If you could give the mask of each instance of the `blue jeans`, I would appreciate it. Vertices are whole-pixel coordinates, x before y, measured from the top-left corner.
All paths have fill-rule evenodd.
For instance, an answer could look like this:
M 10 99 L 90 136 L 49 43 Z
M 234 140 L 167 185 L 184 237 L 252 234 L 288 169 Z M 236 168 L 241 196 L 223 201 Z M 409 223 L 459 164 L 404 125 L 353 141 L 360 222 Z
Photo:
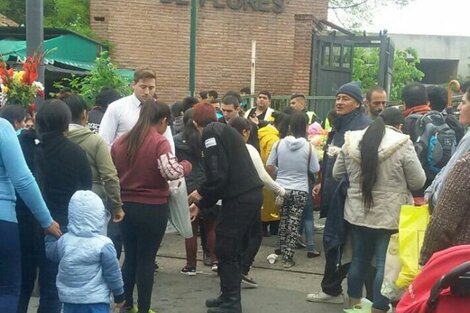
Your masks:
M 64 306 L 63 313 L 109 313 L 110 311 L 110 304 L 106 303 L 83 304 L 78 304 L 64 303 Z
M 315 250 L 314 233 L 314 222 L 313 205 L 312 192 L 311 194 L 312 188 L 309 183 L 309 190 L 307 198 L 307 202 L 303 212 L 302 220 L 300 224 L 299 230 L 299 234 L 301 234 L 305 231 L 306 244 L 308 252 L 312 252 Z
M 21 267 L 20 246 L 18 225 L 17 223 L 0 220 L 0 312 L 16 312 L 20 293 L 21 273 Z
M 381 294 L 381 286 L 383 281 L 386 253 L 391 235 L 397 231 L 381 229 L 375 229 L 353 225 L 351 225 L 352 248 L 353 252 L 352 261 L 349 269 L 347 282 L 348 284 L 348 293 L 349 297 L 358 299 L 362 297 L 362 291 L 367 274 L 370 269 L 372 257 L 375 255 L 376 265 L 376 273 L 373 285 L 373 308 L 386 311 L 389 309 L 390 300 Z

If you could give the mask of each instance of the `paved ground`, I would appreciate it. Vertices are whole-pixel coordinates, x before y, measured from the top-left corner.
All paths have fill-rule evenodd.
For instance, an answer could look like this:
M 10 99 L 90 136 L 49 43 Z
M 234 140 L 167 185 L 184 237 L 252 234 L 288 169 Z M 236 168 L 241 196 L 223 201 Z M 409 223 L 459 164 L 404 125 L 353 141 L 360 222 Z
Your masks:
M 243 289 L 242 294 L 243 313 L 309 313 L 316 312 L 325 313 L 342 312 L 342 305 L 322 304 L 309 303 L 305 301 L 306 294 L 318 288 L 322 277 L 323 267 L 323 258 L 306 259 L 306 250 L 296 250 L 296 266 L 289 269 L 283 268 L 279 262 L 272 265 L 266 261 L 266 256 L 272 253 L 276 245 L 276 237 L 264 238 L 262 246 L 255 261 L 254 267 L 250 274 L 259 284 L 258 289 Z M 198 264 L 198 275 L 190 277 L 180 274 L 179 270 L 185 265 L 185 255 L 183 238 L 175 234 L 166 234 L 157 258 L 160 269 L 155 275 L 155 283 L 153 291 L 152 308 L 162 313 L 205 313 L 204 300 L 217 295 L 219 281 L 218 276 L 202 264 L 200 253 Z M 37 298 L 34 298 L 28 313 L 36 312 Z M 321 247 L 321 234 L 316 234 L 317 247 Z

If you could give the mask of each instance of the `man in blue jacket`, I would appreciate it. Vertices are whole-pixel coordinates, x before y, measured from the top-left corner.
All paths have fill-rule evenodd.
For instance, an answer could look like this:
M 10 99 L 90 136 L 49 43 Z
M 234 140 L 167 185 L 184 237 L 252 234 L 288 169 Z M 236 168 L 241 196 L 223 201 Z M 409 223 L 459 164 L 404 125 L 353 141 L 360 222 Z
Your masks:
M 338 154 L 344 142 L 344 134 L 348 131 L 360 130 L 365 128 L 370 124 L 370 120 L 362 108 L 363 95 L 359 84 L 355 82 L 350 82 L 340 87 L 336 94 L 335 110 L 336 116 L 333 122 L 333 126 L 332 130 L 329 134 L 327 142 L 327 150 L 324 155 L 322 167 L 322 182 L 314 187 L 314 194 L 321 193 L 320 217 L 327 217 L 328 222 L 324 231 L 324 243 L 325 267 L 324 276 L 321 284 L 322 290 L 318 292 L 307 295 L 307 301 L 315 302 L 338 303 L 344 303 L 341 284 L 347 273 L 347 266 L 341 266 L 340 262 L 342 253 L 341 243 L 337 240 L 339 229 L 331 226 L 340 224 L 344 226 L 342 210 L 337 204 L 342 202 L 334 198 L 342 196 L 337 191 L 340 182 L 335 180 L 332 175 L 332 170 Z M 344 238 L 344 229 L 343 227 L 341 237 Z

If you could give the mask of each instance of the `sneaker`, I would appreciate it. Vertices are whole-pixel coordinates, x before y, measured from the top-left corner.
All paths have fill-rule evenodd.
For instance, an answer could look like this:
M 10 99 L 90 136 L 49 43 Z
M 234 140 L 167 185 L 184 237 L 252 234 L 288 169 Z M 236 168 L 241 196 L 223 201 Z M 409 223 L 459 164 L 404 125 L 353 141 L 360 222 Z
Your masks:
M 314 258 L 319 256 L 322 254 L 319 251 L 315 250 L 311 251 L 308 251 L 307 254 L 307 258 Z
M 290 268 L 294 266 L 295 265 L 295 261 L 292 260 L 294 259 L 285 259 L 287 260 L 283 260 L 283 264 L 282 264 L 284 268 Z
M 214 263 L 211 268 L 212 271 L 218 273 L 218 264 L 216 263 Z
M 296 248 L 300 249 L 302 248 L 306 248 L 307 246 L 304 241 L 303 241 L 301 237 L 300 236 L 297 240 L 296 244 Z
M 190 267 L 187 266 L 183 267 L 180 271 L 181 274 L 184 274 L 190 276 L 195 276 L 196 274 L 196 267 Z
M 344 299 L 343 294 L 336 296 L 329 295 L 323 292 L 323 291 L 320 291 L 307 295 L 306 300 L 310 302 L 322 303 L 343 304 L 344 304 Z
M 253 288 L 257 288 L 258 286 L 258 284 L 251 278 L 246 275 L 242 274 L 241 277 L 242 277 L 241 284 L 242 288 L 249 289 Z
M 325 225 L 319 224 L 314 224 L 314 231 L 315 231 L 319 232 L 324 231 Z
M 212 265 L 212 261 L 210 255 L 207 253 L 203 252 L 203 263 L 206 267 L 207 266 L 211 267 Z

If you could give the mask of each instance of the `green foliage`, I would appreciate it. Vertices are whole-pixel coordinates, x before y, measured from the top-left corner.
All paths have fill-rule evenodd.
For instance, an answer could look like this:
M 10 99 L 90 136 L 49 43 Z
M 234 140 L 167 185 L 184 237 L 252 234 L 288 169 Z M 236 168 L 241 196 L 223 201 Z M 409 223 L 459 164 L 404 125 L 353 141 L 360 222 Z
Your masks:
M 26 18 L 26 14 L 25 7 L 26 1 L 0 0 L 0 13 L 4 15 L 10 19 L 20 24 L 25 24 Z
M 424 77 L 424 73 L 417 69 L 416 65 L 420 63 L 416 50 L 409 48 L 404 51 L 396 51 L 395 55 L 393 71 L 393 78 L 390 98 L 396 100 L 400 99 L 402 88 L 407 84 L 414 81 L 420 81 Z
M 44 4 L 44 27 L 51 27 L 64 28 L 75 31 L 83 35 L 88 36 L 92 35 L 89 19 L 89 0 L 43 0 Z M 0 0 L 0 13 L 22 25 L 26 24 L 26 0 Z
M 122 95 L 127 95 L 131 93 L 130 83 L 127 79 L 120 75 L 115 65 L 113 65 L 107 51 L 103 51 L 95 61 L 95 65 L 88 75 L 84 77 L 74 76 L 70 79 L 65 78 L 61 81 L 54 84 L 55 88 L 61 89 L 67 86 L 84 98 L 89 106 L 92 106 L 96 97 L 103 87 L 110 87 L 115 89 Z
M 424 77 L 424 73 L 417 69 L 416 65 L 419 64 L 419 59 L 415 49 L 409 48 L 403 51 L 397 50 L 396 49 L 394 58 L 393 75 L 392 85 L 390 93 L 390 100 L 396 101 L 400 100 L 401 90 L 406 84 L 416 81 L 420 81 Z M 366 91 L 377 84 L 379 57 L 379 48 L 354 48 L 353 73 L 353 80 L 361 81 L 363 91 Z
M 50 27 L 63 27 L 77 32 L 90 37 L 92 33 L 90 25 L 89 8 L 89 0 L 44 0 L 44 25 Z
M 362 89 L 367 91 L 368 89 L 377 84 L 378 71 L 379 61 L 379 48 L 362 48 L 356 47 L 354 49 L 352 73 L 352 77 L 354 81 L 360 81 L 361 83 Z

